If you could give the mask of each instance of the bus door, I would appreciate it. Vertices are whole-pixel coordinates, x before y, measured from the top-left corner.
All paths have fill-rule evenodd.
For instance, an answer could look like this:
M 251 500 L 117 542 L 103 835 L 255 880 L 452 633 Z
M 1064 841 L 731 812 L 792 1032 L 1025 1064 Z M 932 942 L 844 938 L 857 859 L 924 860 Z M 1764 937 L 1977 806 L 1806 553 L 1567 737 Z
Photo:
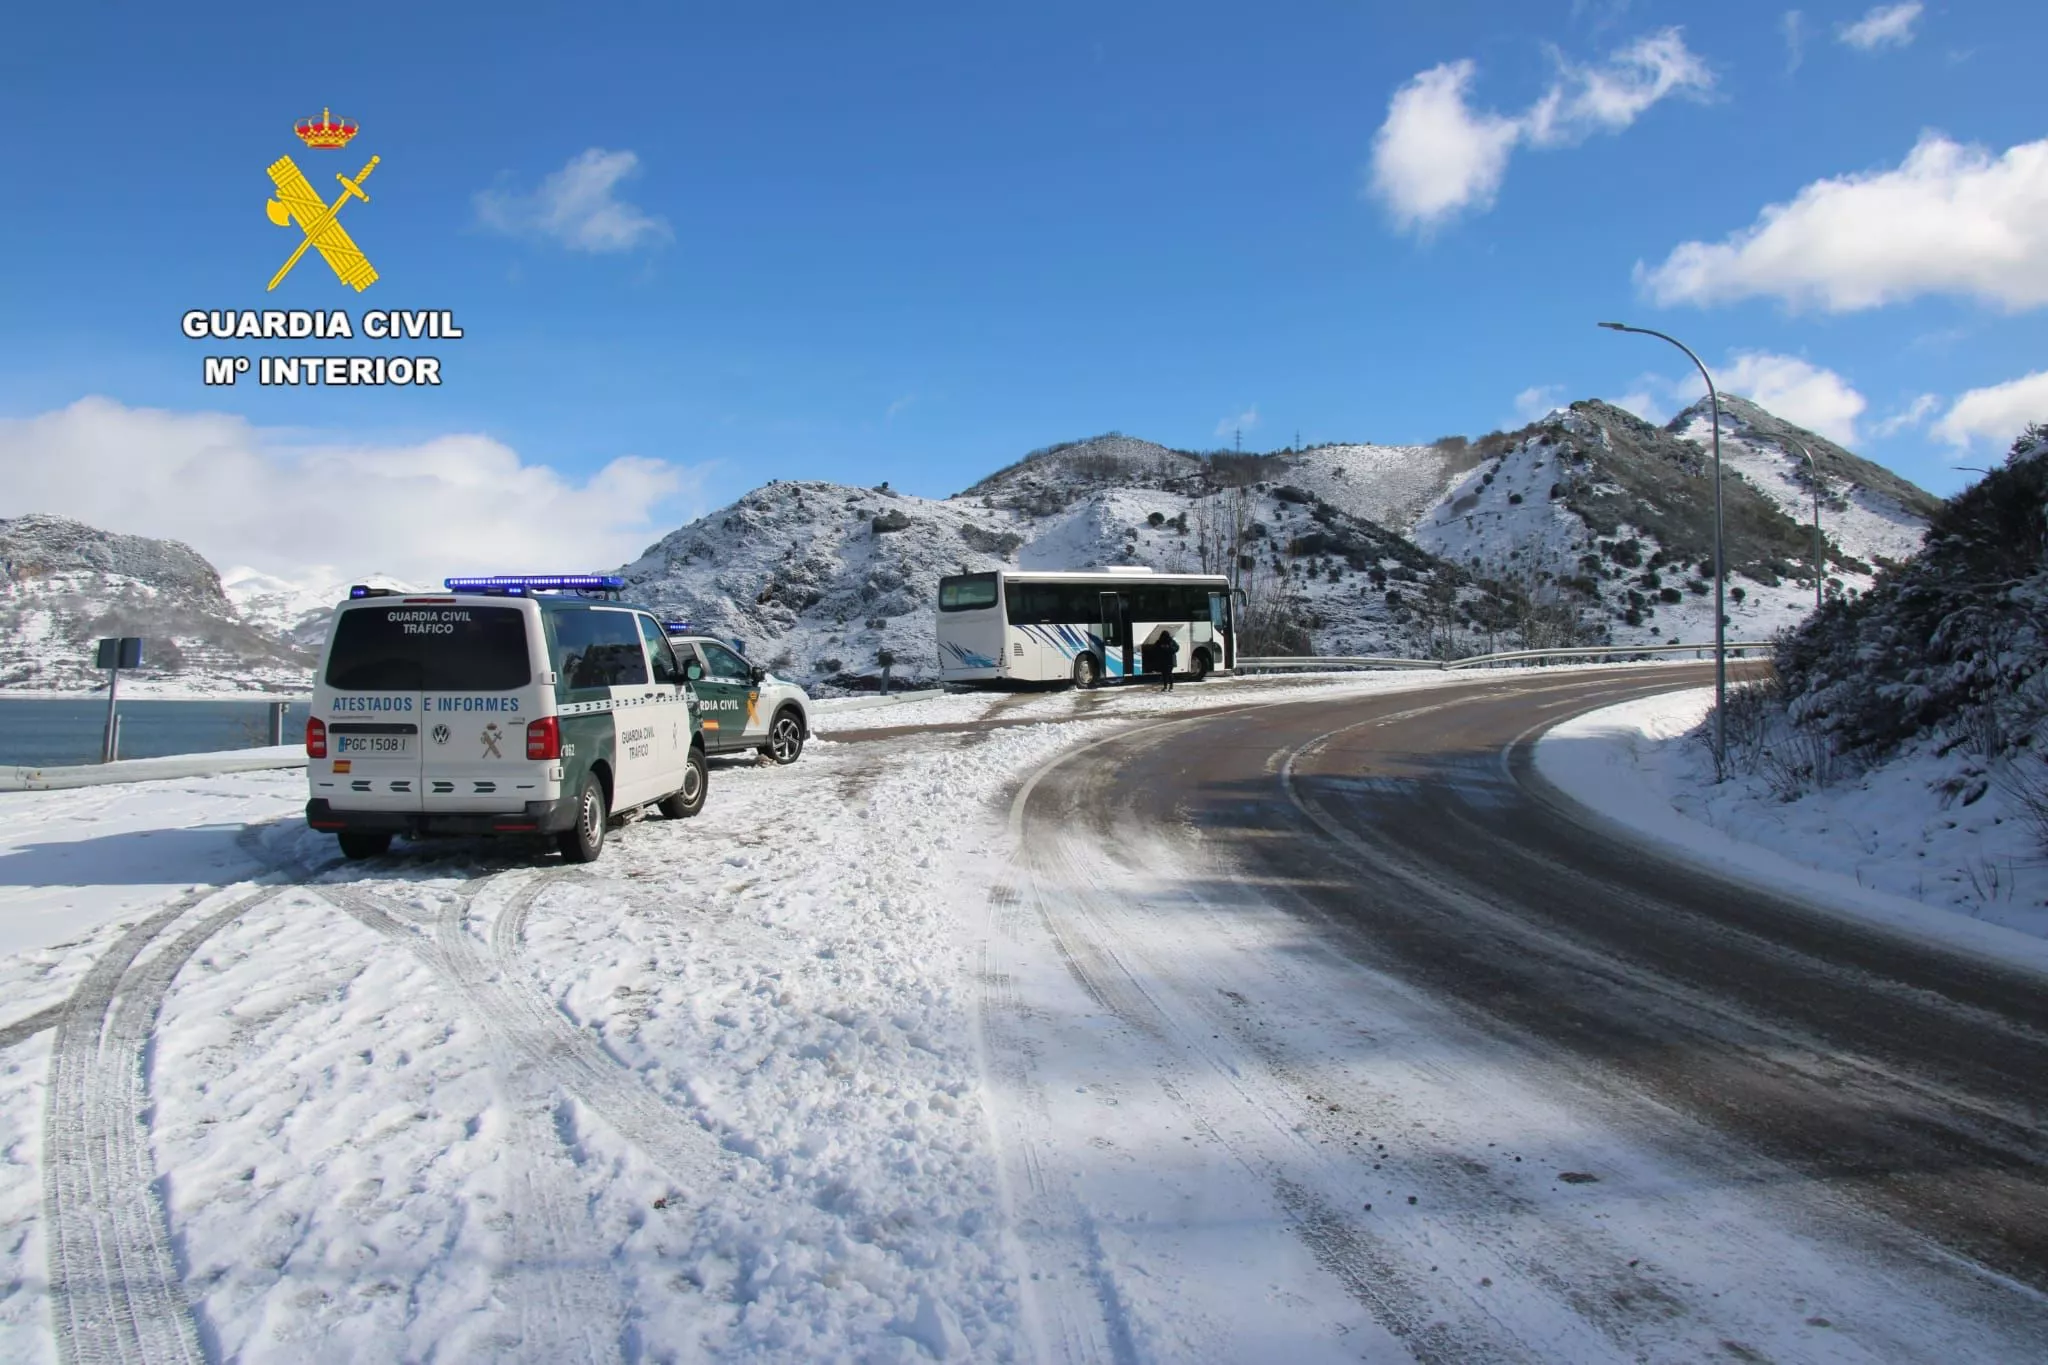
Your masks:
M 1213 632 L 1224 643 L 1220 667 L 1227 669 L 1235 667 L 1235 646 L 1229 612 L 1230 604 L 1226 592 L 1208 592 L 1209 623 Z
M 1101 635 L 1104 645 L 1104 661 L 1103 672 L 1106 677 L 1130 677 L 1132 672 L 1131 644 L 1124 626 L 1124 610 L 1122 594 L 1104 591 L 1098 594 Z

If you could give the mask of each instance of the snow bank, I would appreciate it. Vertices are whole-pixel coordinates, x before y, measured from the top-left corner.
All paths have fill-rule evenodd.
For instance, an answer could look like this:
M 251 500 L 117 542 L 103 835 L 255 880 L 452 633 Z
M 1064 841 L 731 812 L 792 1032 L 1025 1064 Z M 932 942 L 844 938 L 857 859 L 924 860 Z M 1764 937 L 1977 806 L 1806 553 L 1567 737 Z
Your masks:
M 1917 749 L 1855 781 L 1820 789 L 1792 802 L 1779 801 L 1760 778 L 1739 776 L 1714 784 L 1711 753 L 1689 735 L 1712 711 L 1711 688 L 1639 699 L 1574 718 L 1547 731 L 1536 748 L 1537 769 L 1545 779 L 1602 817 L 1667 846 L 1676 855 L 1766 888 L 1799 896 L 1823 908 L 1947 946 L 2048 972 L 2048 875 L 2025 829 L 1995 790 L 1972 807 L 1947 809 L 1929 785 L 1937 767 L 1930 754 Z

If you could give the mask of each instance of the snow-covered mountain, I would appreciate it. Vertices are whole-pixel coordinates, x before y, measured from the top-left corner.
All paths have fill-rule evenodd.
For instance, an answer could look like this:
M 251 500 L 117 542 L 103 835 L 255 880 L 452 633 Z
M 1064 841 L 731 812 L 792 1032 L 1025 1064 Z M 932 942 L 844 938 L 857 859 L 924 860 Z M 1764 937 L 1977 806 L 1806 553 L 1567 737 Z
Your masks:
M 93 641 L 104 636 L 137 635 L 145 637 L 145 668 L 134 678 L 140 692 L 171 685 L 181 690 L 229 692 L 303 687 L 313 660 L 268 631 L 245 620 L 228 598 L 212 565 L 184 543 L 108 533 L 64 518 L 31 514 L 0 522 L 0 688 L 85 690 L 104 685 L 104 675 L 93 667 Z
M 634 595 L 715 634 L 742 639 L 757 660 L 814 685 L 871 686 L 887 653 L 899 678 L 929 679 L 937 673 L 931 613 L 940 576 L 1002 567 L 1069 568 L 1140 564 L 1166 571 L 1221 571 L 1236 564 L 1271 650 L 1406 654 L 1430 647 L 1432 631 L 1461 609 L 1505 629 L 1513 607 L 1401 537 L 1293 480 L 1342 485 L 1351 505 L 1403 505 L 1441 475 L 1443 456 L 1429 448 L 1342 447 L 1278 456 L 1195 455 L 1114 434 L 1043 450 L 943 501 L 828 483 L 772 483 L 666 537 L 624 568 Z M 1393 493 L 1372 492 L 1360 451 L 1407 475 L 1387 481 Z
M 375 573 L 337 581 L 296 582 L 269 575 L 243 565 L 222 574 L 222 589 L 246 622 L 281 639 L 294 648 L 316 656 L 323 645 L 334 606 L 347 598 L 351 586 L 359 584 L 411 593 L 426 592 L 430 589 L 390 575 Z
M 1701 640 L 1712 637 L 1712 491 L 1709 406 L 1704 399 L 1660 429 L 1602 401 L 1583 401 L 1514 433 L 1489 439 L 1487 457 L 1450 487 L 1412 526 L 1418 545 L 1480 574 L 1521 581 L 1556 593 L 1574 606 L 1588 629 L 1603 630 L 1617 642 Z M 1821 515 L 1829 594 L 1866 592 L 1878 567 L 1912 555 L 1938 500 L 1909 482 L 1740 398 L 1722 398 L 1723 522 L 1729 569 L 1729 631 L 1759 639 L 1804 618 L 1813 608 L 1811 479 L 1800 446 L 1810 449 L 1823 484 Z
M 773 481 L 664 537 L 623 569 L 637 598 L 715 634 L 741 639 L 755 659 L 813 686 L 872 687 L 887 656 L 903 683 L 936 676 L 932 607 L 941 575 L 999 567 L 1070 568 L 1142 564 L 1166 571 L 1231 571 L 1250 598 L 1248 652 L 1437 655 L 1573 642 L 1697 641 L 1711 636 L 1711 496 L 1703 405 L 1659 429 L 1602 402 L 1583 402 L 1517 432 L 1423 446 L 1334 445 L 1264 455 L 1176 450 L 1116 433 L 1041 449 L 944 500 L 831 483 Z M 10 579 L 0 607 L 15 643 L 0 659 L 0 687 L 81 687 L 95 682 L 78 641 L 118 629 L 171 639 L 156 656 L 226 689 L 304 678 L 347 582 L 298 583 L 239 567 L 224 585 L 190 549 L 31 516 L 8 524 Z M 1809 481 L 1797 444 L 1811 449 L 1823 479 L 1830 591 L 1860 593 L 1877 567 L 1911 554 L 1936 500 L 1903 480 L 1740 399 L 1723 399 L 1722 435 L 1733 632 L 1765 636 L 1811 609 Z M 374 574 L 350 580 L 418 592 L 418 586 Z

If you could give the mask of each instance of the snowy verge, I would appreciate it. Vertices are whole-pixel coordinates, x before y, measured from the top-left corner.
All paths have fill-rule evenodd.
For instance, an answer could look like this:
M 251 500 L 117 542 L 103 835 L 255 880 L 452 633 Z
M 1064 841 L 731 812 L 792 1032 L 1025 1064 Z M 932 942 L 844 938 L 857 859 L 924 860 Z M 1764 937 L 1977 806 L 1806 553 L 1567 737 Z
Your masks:
M 132 782 L 209 776 L 223 773 L 304 767 L 308 759 L 302 743 L 235 750 L 173 755 L 89 765 L 40 767 L 0 766 L 0 791 L 11 792 L 64 789 Z
M 1819 908 L 1926 942 L 2048 974 L 2048 878 L 2039 864 L 2023 866 L 2011 850 L 2020 844 L 2018 823 L 1989 812 L 1978 822 L 1966 811 L 1944 811 L 1913 761 L 1885 766 L 1854 782 L 1821 789 L 1792 802 L 1779 802 L 1759 779 L 1736 776 L 1713 785 L 1710 758 L 1686 737 L 1711 710 L 1712 689 L 1667 693 L 1611 706 L 1566 720 L 1542 734 L 1534 759 L 1540 776 L 1600 818 L 1663 845 L 1679 858 L 1770 891 L 1798 896 Z M 1960 901 L 1945 869 L 1975 859 L 1977 866 L 1993 865 L 2004 857 L 2010 897 Z

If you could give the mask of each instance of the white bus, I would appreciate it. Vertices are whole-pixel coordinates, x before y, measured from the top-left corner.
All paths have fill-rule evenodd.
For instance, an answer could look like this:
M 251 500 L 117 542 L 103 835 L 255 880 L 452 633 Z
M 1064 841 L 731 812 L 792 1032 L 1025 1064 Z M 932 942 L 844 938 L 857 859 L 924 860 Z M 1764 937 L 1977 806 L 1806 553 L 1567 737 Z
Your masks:
M 1157 643 L 1170 634 L 1178 645 L 1176 674 L 1198 679 L 1236 667 L 1234 601 L 1228 578 L 1219 574 L 1169 574 L 1133 567 L 1075 572 L 1005 570 L 944 577 L 940 582 L 936 629 L 941 678 L 948 683 L 1069 682 L 1086 689 L 1103 679 L 1127 679 L 1157 672 Z

